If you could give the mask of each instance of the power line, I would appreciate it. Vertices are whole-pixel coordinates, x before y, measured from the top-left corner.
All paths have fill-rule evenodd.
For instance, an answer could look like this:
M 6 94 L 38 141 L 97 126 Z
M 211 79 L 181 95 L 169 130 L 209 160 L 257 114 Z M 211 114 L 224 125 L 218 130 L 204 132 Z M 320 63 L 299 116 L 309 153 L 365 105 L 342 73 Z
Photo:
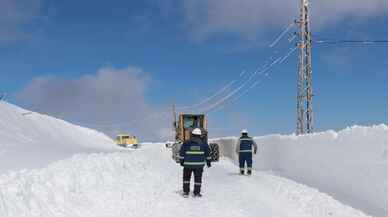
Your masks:
M 246 90 L 241 94 L 235 98 L 233 99 L 231 103 L 233 103 L 241 98 L 250 92 L 250 91 L 263 82 L 264 79 L 260 79 L 262 80 L 259 80 L 254 83 Z M 297 49 L 297 47 L 293 48 L 291 48 L 289 52 L 277 63 L 279 64 L 283 64 Z M 266 76 L 263 78 L 268 78 L 270 75 L 271 74 L 267 73 L 263 75 Z
M 318 44 L 338 45 L 374 45 L 379 46 L 384 45 L 388 45 L 388 40 L 314 40 L 313 43 Z
M 268 63 L 267 63 L 262 66 L 257 68 L 254 72 L 252 72 L 248 79 L 239 86 L 235 88 L 235 89 L 225 96 L 212 104 L 204 109 L 204 110 L 202 111 L 206 113 L 220 105 L 224 102 L 238 93 L 253 80 L 256 75 L 261 74 L 259 71 L 266 67 L 267 67 Z M 273 64 L 269 65 L 272 66 Z
M 237 82 L 237 80 L 232 80 L 232 81 L 228 83 L 220 89 L 217 91 L 212 95 L 207 98 L 206 98 L 200 102 L 191 106 L 186 106 L 176 107 L 177 110 L 186 110 L 200 107 L 205 104 L 209 102 L 220 95 L 221 95 L 230 88 L 233 84 Z M 245 74 L 243 73 L 241 73 L 240 76 L 240 77 Z
M 253 89 L 261 83 L 262 83 L 262 80 L 259 80 L 254 83 L 248 88 L 243 92 L 241 94 L 234 98 L 228 103 L 223 104 L 223 105 L 218 108 L 211 111 L 209 113 L 218 111 L 219 110 L 223 109 L 226 105 L 226 104 L 230 105 L 237 101 L 241 98 L 248 94 L 250 91 L 251 90 Z
M 251 80 L 257 75 L 260 70 L 264 70 L 259 73 L 259 75 L 260 75 L 272 68 L 275 65 L 280 63 L 281 64 L 285 62 L 297 48 L 295 47 L 290 49 L 288 53 L 285 56 L 279 57 L 273 61 L 273 56 L 272 56 L 268 59 L 273 62 L 268 66 L 269 62 L 265 62 L 264 66 L 258 68 L 252 75 L 248 80 L 247 82 L 236 88 L 236 90 L 227 95 L 223 98 L 216 102 L 212 105 L 208 107 L 205 111 L 209 112 L 212 111 L 218 110 L 217 105 L 223 106 L 221 105 L 229 99 L 239 93 L 242 89 L 243 88 L 248 85 Z M 280 33 L 278 37 L 268 46 L 272 48 L 276 46 L 284 37 L 295 25 L 295 22 L 292 22 L 292 23 L 288 25 L 286 29 Z M 234 102 L 244 96 L 252 89 L 262 82 L 262 80 L 254 82 L 247 90 L 244 91 L 244 92 L 233 99 L 232 98 L 232 102 Z M 287 40 L 290 44 L 296 37 L 296 34 L 293 35 L 295 36 Z
M 287 60 L 297 49 L 299 47 L 293 47 L 295 48 L 291 48 L 289 52 L 281 59 L 279 63 L 281 64 Z
M 292 37 L 289 38 L 288 41 L 290 43 L 296 39 L 297 38 L 297 34 L 293 34 Z
M 290 57 L 292 53 L 296 51 L 296 49 L 295 48 L 291 48 L 289 52 L 288 52 L 283 56 L 281 56 L 273 60 L 271 64 L 265 64 L 264 68 L 263 66 L 260 71 L 254 71 L 256 72 L 252 74 L 254 76 L 246 82 L 241 85 L 228 95 L 216 102 L 205 110 L 206 113 L 214 112 L 220 110 L 217 108 L 223 107 L 224 104 L 226 104 L 227 100 L 237 95 L 235 98 L 230 102 L 232 103 L 236 102 L 239 99 L 244 96 L 251 90 L 263 81 L 265 77 L 266 78 L 269 77 L 270 73 L 265 73 L 267 72 L 275 66 L 275 65 L 284 63 L 286 59 Z M 239 95 L 238 96 L 237 94 L 245 87 L 249 84 L 256 75 L 264 75 L 264 78 L 257 80 L 250 84 L 250 86 L 243 92 Z
M 283 57 L 279 57 L 274 60 L 273 56 L 272 56 L 268 59 L 272 61 L 273 62 L 270 62 L 266 61 L 264 65 L 260 67 L 259 67 L 252 73 L 251 74 L 248 79 L 235 89 L 225 96 L 219 100 L 215 102 L 206 108 L 205 107 L 204 112 L 207 112 L 212 111 L 221 105 L 229 99 L 237 94 L 244 88 L 251 83 L 251 82 L 256 76 L 261 75 L 285 58 Z M 288 58 L 290 54 L 288 54 L 284 57 Z
M 247 89 L 250 90 L 258 84 L 253 85 L 255 82 L 251 83 L 256 76 L 262 74 L 263 72 L 259 73 L 260 71 L 264 71 L 268 70 L 278 63 L 283 63 L 297 48 L 292 48 L 286 55 L 282 57 L 278 57 L 278 58 L 274 60 L 272 55 L 267 62 L 263 66 L 259 67 L 253 72 L 252 72 L 250 76 L 238 86 L 234 90 L 227 91 L 236 84 L 239 80 L 234 80 L 228 83 L 214 94 L 206 98 L 200 102 L 196 104 L 191 106 L 187 106 L 177 107 L 178 110 L 186 110 L 196 108 L 205 112 L 212 110 L 218 107 L 228 100 L 241 92 L 243 88 L 251 84 L 251 86 Z M 295 25 L 297 23 L 293 22 L 287 26 L 285 30 L 281 32 L 269 46 L 270 48 L 274 48 Z M 294 34 L 294 37 L 288 40 L 290 43 L 296 38 Z M 244 70 L 240 75 L 240 77 L 246 74 Z M 215 99 L 214 103 L 209 103 Z M 208 107 L 204 105 L 209 104 Z M 238 95 L 244 96 L 245 94 Z M 235 97 L 239 99 L 241 97 Z
M 259 67 L 253 72 L 249 74 L 244 71 L 241 72 L 239 76 L 240 78 L 241 82 L 238 82 L 242 85 L 240 85 L 234 89 L 228 91 L 231 87 L 239 81 L 240 80 L 234 80 L 230 82 L 218 91 L 216 93 L 197 104 L 192 106 L 178 107 L 178 110 L 185 110 L 197 108 L 195 109 L 202 112 L 207 110 L 207 108 L 211 107 L 215 104 L 219 102 L 220 101 L 216 98 L 221 97 L 220 99 L 225 99 L 225 96 L 229 96 L 233 95 L 251 81 L 260 69 L 266 66 L 266 64 L 262 65 L 264 66 Z M 215 102 L 211 103 L 213 100 L 217 100 Z M 246 77 L 246 81 L 245 79 L 244 77 Z M 208 104 L 210 105 L 205 105 Z
M 291 22 L 293 23 L 290 23 L 284 31 L 279 34 L 279 36 L 268 46 L 271 48 L 275 47 L 286 34 L 295 26 L 295 22 Z

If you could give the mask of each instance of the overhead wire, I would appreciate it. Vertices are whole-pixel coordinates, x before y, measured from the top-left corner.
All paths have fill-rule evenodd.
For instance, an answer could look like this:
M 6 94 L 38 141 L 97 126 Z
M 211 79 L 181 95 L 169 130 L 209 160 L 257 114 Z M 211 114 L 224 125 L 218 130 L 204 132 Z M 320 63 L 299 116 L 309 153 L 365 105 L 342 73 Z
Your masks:
M 313 43 L 320 44 L 332 44 L 336 45 L 345 44 L 349 44 L 366 45 L 373 45 L 388 44 L 388 40 L 313 40 Z
M 182 106 L 175 109 L 182 110 L 198 108 L 199 109 L 203 106 L 209 103 L 218 97 L 223 96 L 223 97 L 208 106 L 205 107 L 201 110 L 206 113 L 213 111 L 223 104 L 228 100 L 233 97 L 237 95 L 237 97 L 233 98 L 232 103 L 236 101 L 247 94 L 250 90 L 254 88 L 261 83 L 263 79 L 252 82 L 255 77 L 259 75 L 264 75 L 268 78 L 268 74 L 263 74 L 277 64 L 282 64 L 297 48 L 292 48 L 284 57 L 279 57 L 274 60 L 274 57 L 272 56 L 260 67 L 248 75 L 247 71 L 242 71 L 239 75 L 239 79 L 243 78 L 246 74 L 247 76 L 246 80 L 242 80 L 240 85 L 234 89 L 228 92 L 229 89 L 239 81 L 238 79 L 233 80 L 229 82 L 217 91 L 212 95 L 206 98 L 200 102 L 191 106 Z M 111 130 L 134 125 L 135 123 L 149 119 L 162 118 L 166 118 L 170 112 L 164 111 L 166 112 L 154 113 L 145 117 L 136 119 L 128 122 L 118 122 L 106 124 L 84 123 L 76 123 L 82 125 L 98 127 L 111 129 Z M 270 45 L 271 48 L 275 47 L 293 27 L 295 23 L 291 23 Z M 240 93 L 242 89 L 249 86 L 244 92 Z M 289 38 L 289 42 L 293 41 Z M 236 94 L 241 93 L 238 95 Z
M 231 81 L 217 91 L 212 95 L 206 98 L 200 102 L 191 106 L 184 106 L 176 107 L 176 110 L 197 110 L 201 111 L 203 108 L 201 107 L 206 107 L 205 105 L 209 103 L 218 97 L 222 97 L 224 95 L 228 95 L 229 92 L 231 92 L 233 91 L 229 89 L 235 84 L 238 83 L 241 79 L 245 79 L 243 78 L 249 75 L 248 74 L 244 69 L 239 75 L 239 79 L 236 79 Z
M 264 75 L 266 77 L 270 76 L 268 75 L 270 74 L 266 73 L 268 71 L 276 65 L 285 62 L 285 60 L 289 58 L 293 52 L 297 51 L 295 50 L 297 49 L 293 48 L 283 56 L 281 56 L 277 58 L 270 64 L 266 67 L 264 68 L 260 71 L 257 71 L 251 75 L 254 76 L 250 78 L 248 81 L 237 88 L 232 92 L 223 98 L 216 102 L 210 106 L 205 110 L 205 114 L 213 111 L 218 107 L 223 104 L 229 99 L 236 95 L 242 89 L 247 86 L 253 77 L 258 74 L 260 75 Z M 261 83 L 263 79 L 256 81 L 252 84 L 242 93 L 232 100 L 234 102 L 241 98 L 241 97 L 246 95 L 249 91 L 255 87 L 260 83 Z
M 237 96 L 237 97 L 233 99 L 231 103 L 232 103 L 238 100 L 247 94 L 248 94 L 250 90 L 251 90 L 257 86 L 262 83 L 265 78 L 268 78 L 269 76 L 269 74 L 267 73 L 265 74 L 264 75 L 264 79 L 258 80 L 254 83 L 246 90 L 241 94 Z M 293 53 L 296 51 L 297 47 L 293 48 L 291 48 L 289 52 L 283 57 L 281 59 L 278 63 L 279 64 L 281 64 L 285 62 L 291 55 Z
M 263 82 L 264 79 L 269 77 L 269 75 L 267 72 L 265 75 L 264 73 L 264 78 L 260 80 L 259 80 L 254 83 L 246 90 L 241 94 L 239 95 L 231 101 L 231 105 L 232 104 L 247 94 L 254 88 Z M 283 64 L 291 55 L 293 53 L 296 51 L 297 47 L 293 48 L 291 48 L 289 52 L 277 63 L 279 64 Z
M 293 23 L 290 23 L 284 31 L 279 34 L 279 36 L 268 46 L 271 48 L 275 47 L 291 29 L 295 26 L 295 22 L 291 22 Z
M 199 107 L 203 105 L 212 100 L 223 93 L 235 83 L 238 81 L 236 80 L 232 80 L 232 81 L 228 83 L 220 89 L 217 91 L 212 95 L 206 98 L 200 102 L 191 106 L 186 106 L 176 107 L 177 110 L 185 110 Z M 241 77 L 241 74 L 240 75 Z
M 267 67 L 268 63 L 266 63 L 261 67 L 260 67 L 252 73 L 250 75 L 245 71 L 242 71 L 239 75 L 240 78 L 248 75 L 247 80 L 243 80 L 241 85 L 236 89 L 227 94 L 226 91 L 239 81 L 237 80 L 233 80 L 227 84 L 211 96 L 196 104 L 192 106 L 183 107 L 179 107 L 181 110 L 185 109 L 199 107 L 209 102 L 215 98 L 224 94 L 228 97 L 224 97 L 221 99 L 228 99 L 233 96 L 237 93 L 250 82 L 254 78 L 261 68 Z M 171 113 L 167 111 L 159 112 L 151 114 L 145 117 L 136 119 L 131 121 L 126 121 L 106 123 L 91 123 L 72 121 L 75 124 L 82 126 L 87 126 L 99 128 L 103 128 L 112 130 L 116 130 L 125 127 L 129 127 L 135 125 L 135 123 L 149 119 L 166 118 Z M 275 63 L 279 61 L 279 58 L 274 61 Z M 274 65 L 272 63 L 270 66 Z M 273 59 L 273 57 L 270 58 Z
M 293 34 L 292 37 L 289 38 L 288 41 L 290 43 L 296 39 L 297 38 L 297 34 Z
M 293 47 L 295 48 L 291 48 L 289 52 L 290 53 L 288 53 L 281 59 L 279 63 L 282 64 L 286 60 L 296 51 L 298 47 Z
M 240 74 L 240 77 L 244 75 L 246 72 L 244 69 Z
M 276 58 L 275 61 L 273 55 L 265 62 L 263 66 L 259 67 L 247 77 L 247 79 L 241 81 L 240 85 L 233 89 L 230 89 L 240 80 L 234 80 L 230 82 L 223 87 L 214 94 L 206 98 L 199 103 L 192 106 L 177 107 L 177 110 L 193 109 L 195 108 L 203 112 L 207 112 L 212 110 L 222 104 L 226 101 L 240 93 L 243 89 L 249 85 L 248 90 L 250 90 L 257 86 L 259 82 L 252 81 L 259 75 L 262 75 L 263 73 L 271 68 L 278 63 L 282 63 L 297 49 L 295 48 L 289 51 L 285 56 Z M 269 46 L 271 48 L 273 48 L 279 44 L 279 43 L 286 35 L 295 25 L 295 22 L 292 22 L 281 32 Z M 240 73 L 240 78 L 247 73 L 244 71 Z M 287 40 L 291 43 L 296 37 Z M 245 95 L 245 93 L 239 95 Z
M 273 62 L 266 69 L 266 64 L 267 66 L 269 62 L 267 60 L 263 67 L 260 68 L 264 70 L 259 73 L 258 74 L 259 69 L 254 72 L 247 81 L 233 91 L 210 106 L 204 111 L 208 112 L 210 111 L 214 108 L 228 100 L 230 98 L 234 96 L 245 87 L 249 84 L 249 83 L 257 74 L 261 75 L 268 70 L 278 63 L 282 64 L 287 59 L 291 56 L 292 53 L 296 51 L 297 47 L 293 47 L 295 48 L 291 48 L 289 52 L 284 56 L 283 57 L 279 57 L 273 61 L 273 56 L 271 56 L 268 60 Z M 278 37 L 268 46 L 272 48 L 279 44 L 279 43 L 290 30 L 295 26 L 295 22 L 292 22 L 287 26 L 285 30 L 281 32 L 278 36 Z M 241 94 L 239 95 L 234 99 L 231 101 L 235 101 L 244 96 L 252 89 L 258 85 L 261 81 L 259 82 L 255 82 Z M 290 44 L 296 37 L 296 34 L 294 34 L 294 37 L 288 40 Z
M 249 76 L 249 72 L 248 74 L 246 70 L 244 70 L 239 74 L 239 78 L 231 81 L 217 91 L 212 95 L 206 98 L 200 102 L 194 105 L 190 106 L 186 106 L 176 107 L 177 110 L 199 110 L 199 111 L 203 110 L 203 107 L 207 107 L 204 105 L 211 103 L 211 101 L 215 100 L 216 98 L 221 97 L 225 95 L 228 95 L 228 93 L 232 92 L 231 87 L 232 89 L 233 85 L 243 82 L 245 78 L 249 79 L 252 75 Z
M 267 62 L 262 66 L 257 68 L 256 70 L 251 73 L 247 80 L 246 80 L 241 84 L 229 93 L 222 98 L 210 105 L 202 110 L 202 112 L 206 112 L 205 113 L 211 110 L 218 105 L 224 102 L 230 98 L 234 96 L 250 83 L 255 77 L 256 76 L 261 74 L 261 72 L 259 71 L 268 66 L 268 62 Z M 274 62 L 279 60 L 278 59 L 274 61 Z M 273 59 L 273 57 L 269 58 L 272 59 Z M 273 64 L 269 65 L 272 66 Z
M 254 88 L 262 82 L 262 80 L 259 80 L 254 83 L 248 88 L 243 92 L 241 94 L 234 98 L 228 103 L 229 105 L 232 104 L 238 100 L 243 97 L 250 92 L 250 90 Z M 224 108 L 225 104 L 223 105 L 218 108 L 211 111 L 211 112 L 215 112 Z

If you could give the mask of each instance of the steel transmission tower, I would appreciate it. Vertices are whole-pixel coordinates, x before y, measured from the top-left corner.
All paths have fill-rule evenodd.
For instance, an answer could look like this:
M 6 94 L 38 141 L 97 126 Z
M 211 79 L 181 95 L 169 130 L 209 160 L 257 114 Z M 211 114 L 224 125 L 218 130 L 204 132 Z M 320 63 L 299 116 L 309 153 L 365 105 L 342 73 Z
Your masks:
M 296 131 L 297 135 L 308 133 L 312 133 L 314 128 L 313 123 L 313 111 L 312 102 L 313 98 L 312 77 L 312 56 L 311 58 L 312 42 L 310 24 L 309 4 L 309 0 L 300 0 L 301 3 L 300 8 L 300 18 L 295 22 L 300 26 L 299 39 L 298 46 L 300 50 L 299 57 L 298 73 L 297 90 L 297 127 Z

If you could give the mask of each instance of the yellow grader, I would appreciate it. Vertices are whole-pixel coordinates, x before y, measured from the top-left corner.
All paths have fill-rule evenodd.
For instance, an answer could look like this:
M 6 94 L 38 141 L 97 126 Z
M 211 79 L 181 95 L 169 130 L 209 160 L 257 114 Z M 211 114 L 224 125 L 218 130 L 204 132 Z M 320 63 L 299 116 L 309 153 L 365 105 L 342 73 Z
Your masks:
M 119 134 L 121 135 L 117 135 L 116 140 L 116 144 L 122 147 L 138 148 L 139 146 L 139 144 L 137 138 L 134 136 L 133 136 L 126 134 Z
M 209 144 L 210 151 L 210 155 L 213 162 L 219 161 L 219 156 L 220 154 L 219 149 L 219 145 L 215 143 L 208 143 L 208 133 L 207 120 L 204 114 L 179 114 L 177 121 L 176 118 L 176 114 L 174 110 L 174 119 L 173 126 L 175 130 L 175 142 L 171 145 L 166 144 L 167 147 L 171 147 L 172 153 L 172 158 L 179 164 L 179 152 L 181 147 L 183 143 L 191 139 L 192 131 L 196 128 L 201 129 L 202 133 L 202 138 L 203 142 L 205 142 Z

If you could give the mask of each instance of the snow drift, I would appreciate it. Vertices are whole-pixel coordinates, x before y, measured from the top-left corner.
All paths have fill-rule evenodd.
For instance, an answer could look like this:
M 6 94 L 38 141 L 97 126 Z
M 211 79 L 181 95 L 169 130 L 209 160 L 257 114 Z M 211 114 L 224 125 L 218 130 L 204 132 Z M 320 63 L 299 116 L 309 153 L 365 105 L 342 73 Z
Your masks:
M 170 150 L 166 149 L 163 144 L 148 144 L 141 149 L 120 153 L 98 154 L 82 154 L 54 163 L 44 169 L 15 172 L 0 176 L 0 217 L 155 217 L 174 217 L 179 216 L 202 217 L 255 217 L 259 216 L 268 217 L 369 217 L 363 213 L 344 205 L 330 197 L 313 189 L 286 179 L 263 172 L 257 172 L 251 177 L 238 176 L 238 168 L 228 159 L 223 159 L 211 168 L 205 170 L 203 192 L 205 196 L 199 199 L 185 199 L 180 196 L 182 182 L 181 177 L 181 167 L 171 159 Z
M 364 213 L 342 204 L 329 196 L 316 190 L 286 179 L 264 172 L 258 172 L 249 178 L 236 176 L 238 169 L 229 159 L 223 159 L 212 168 L 213 172 L 206 172 L 204 179 L 208 183 L 204 189 L 206 197 L 199 201 L 185 201 L 178 195 L 181 188 L 181 168 L 171 160 L 170 151 L 161 144 L 148 144 L 141 150 L 123 150 L 115 145 L 109 137 L 96 131 L 71 124 L 61 120 L 22 109 L 4 102 L 0 102 L 0 175 L 0 209 L 0 217 L 57 217 L 126 216 L 158 216 L 163 217 L 188 215 L 193 216 L 237 216 L 318 217 L 367 217 Z M 279 171 L 288 176 L 336 196 L 365 210 L 380 214 L 375 217 L 386 216 L 386 208 L 382 205 L 387 203 L 387 184 L 384 180 L 384 171 L 387 167 L 387 126 L 379 126 L 374 128 L 355 127 L 338 133 L 330 132 L 301 137 L 277 135 L 257 138 L 259 144 L 263 144 L 260 155 L 256 160 L 256 168 Z M 219 140 L 224 145 L 222 151 L 225 156 L 235 158 L 234 149 L 235 139 L 229 138 Z
M 110 138 L 99 132 L 89 129 L 71 124 L 67 122 L 44 115 L 22 109 L 18 107 L 2 101 L 0 103 L 0 173 L 11 170 L 30 168 L 40 168 L 47 165 L 51 162 L 67 158 L 77 153 L 103 152 L 108 151 L 113 151 L 118 149 Z
M 341 201 L 345 202 L 355 207 L 368 212 L 375 216 L 388 216 L 388 126 L 384 125 L 377 125 L 379 126 L 367 127 L 355 126 L 338 132 L 330 131 L 302 136 L 288 135 L 273 135 L 254 138 L 259 146 L 259 153 L 255 158 L 255 165 L 256 169 L 265 170 L 272 170 L 282 175 L 297 181 L 317 188 L 322 191 L 330 194 Z M 227 156 L 233 159 L 237 158 L 235 151 L 235 145 L 237 138 L 224 138 L 216 140 L 222 145 L 222 153 Z

